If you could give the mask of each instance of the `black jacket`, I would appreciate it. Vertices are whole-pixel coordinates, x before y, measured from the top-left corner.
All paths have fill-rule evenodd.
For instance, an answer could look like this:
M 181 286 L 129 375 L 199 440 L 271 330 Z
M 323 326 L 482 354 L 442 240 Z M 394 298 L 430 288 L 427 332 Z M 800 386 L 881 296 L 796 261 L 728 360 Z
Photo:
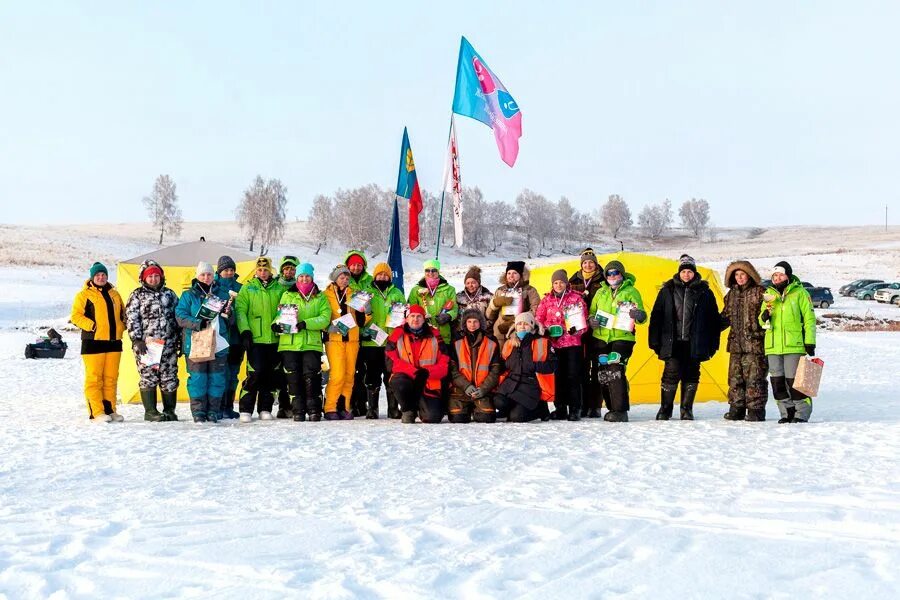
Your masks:
M 664 282 L 658 294 L 650 316 L 649 329 L 649 345 L 662 360 L 672 357 L 675 343 L 682 326 L 686 327 L 692 359 L 702 361 L 708 360 L 718 351 L 721 331 L 719 313 L 715 297 L 709 287 L 708 283 L 700 278 L 699 274 L 688 284 L 683 284 L 676 273 L 673 278 Z M 676 295 L 683 291 L 684 302 L 681 307 L 681 297 L 676 304 Z

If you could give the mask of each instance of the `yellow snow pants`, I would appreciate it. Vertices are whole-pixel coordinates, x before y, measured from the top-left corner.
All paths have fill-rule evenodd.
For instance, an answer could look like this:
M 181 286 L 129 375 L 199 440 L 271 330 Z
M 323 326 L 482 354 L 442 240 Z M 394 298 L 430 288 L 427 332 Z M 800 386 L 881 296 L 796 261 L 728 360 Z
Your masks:
M 359 352 L 359 342 L 329 341 L 325 343 L 325 350 L 330 366 L 328 383 L 326 383 L 324 409 L 324 413 L 336 412 L 340 395 L 345 397 L 344 410 L 350 410 L 350 402 L 354 381 L 357 356 Z
M 107 353 L 87 354 L 82 355 L 85 368 L 84 392 L 87 402 L 90 417 L 105 414 L 103 402 L 105 400 L 111 404 L 112 412 L 116 412 L 116 399 L 117 383 L 121 352 L 105 352 Z

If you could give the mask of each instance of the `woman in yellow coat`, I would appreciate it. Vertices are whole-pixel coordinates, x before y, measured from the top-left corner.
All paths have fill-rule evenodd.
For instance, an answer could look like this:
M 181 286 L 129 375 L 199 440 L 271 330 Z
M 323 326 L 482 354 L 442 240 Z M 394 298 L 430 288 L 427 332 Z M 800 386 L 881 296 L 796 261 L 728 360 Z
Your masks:
M 333 324 L 328 327 L 325 349 L 330 368 L 328 382 L 325 389 L 324 416 L 326 420 L 353 419 L 349 404 L 353 388 L 357 358 L 360 346 L 360 328 L 366 326 L 371 316 L 351 308 L 348 304 L 354 292 L 349 286 L 350 272 L 346 265 L 341 264 L 336 266 L 330 275 L 331 284 L 327 287 L 324 293 L 331 309 L 331 321 L 350 314 L 356 326 L 339 328 Z M 341 401 L 343 399 L 343 410 L 339 410 Z
M 119 294 L 109 282 L 107 267 L 96 261 L 90 269 L 90 277 L 74 300 L 70 321 L 82 331 L 81 355 L 85 366 L 85 378 L 84 389 L 90 418 L 98 422 L 123 421 L 123 417 L 116 412 L 116 395 L 119 366 L 122 349 L 121 339 L 124 331 L 124 304 Z

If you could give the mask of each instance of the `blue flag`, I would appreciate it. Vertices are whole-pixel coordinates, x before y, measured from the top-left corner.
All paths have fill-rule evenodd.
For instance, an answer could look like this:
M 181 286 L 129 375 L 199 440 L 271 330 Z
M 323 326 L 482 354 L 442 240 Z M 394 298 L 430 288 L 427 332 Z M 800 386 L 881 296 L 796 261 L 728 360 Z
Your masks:
M 404 273 L 402 261 L 402 251 L 399 232 L 400 227 L 398 202 L 395 196 L 393 211 L 393 215 L 389 240 L 389 249 L 387 262 L 392 271 L 392 283 L 405 295 L 403 280 L 404 280 Z

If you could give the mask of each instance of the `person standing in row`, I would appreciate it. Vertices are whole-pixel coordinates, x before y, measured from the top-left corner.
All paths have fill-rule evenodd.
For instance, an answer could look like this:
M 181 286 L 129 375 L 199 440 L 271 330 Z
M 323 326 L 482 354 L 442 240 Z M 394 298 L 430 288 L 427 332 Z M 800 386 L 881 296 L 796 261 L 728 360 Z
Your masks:
M 458 306 L 456 302 L 456 291 L 440 273 L 441 264 L 437 259 L 424 261 L 424 277 L 411 289 L 407 300 L 410 305 L 420 305 L 425 309 L 426 319 L 433 326 L 439 329 L 440 335 L 444 343 L 449 345 L 451 341 L 451 322 L 458 317 Z
M 781 415 L 779 423 L 807 423 L 812 413 L 812 399 L 804 393 L 794 389 L 793 385 L 798 365 L 804 354 L 815 357 L 816 333 L 816 319 L 809 294 L 786 261 L 775 264 L 771 277 L 772 285 L 766 290 L 758 324 L 768 327 L 765 334 L 765 350 L 773 393 Z
M 552 289 L 541 301 L 535 316 L 537 323 L 541 325 L 548 334 L 557 359 L 555 378 L 555 411 L 550 415 L 552 419 L 576 421 L 580 420 L 582 401 L 582 390 L 581 383 L 584 364 L 581 337 L 587 330 L 587 310 L 582 294 L 570 290 L 566 270 L 560 269 L 551 274 Z
M 361 291 L 369 293 L 373 292 L 374 276 L 367 271 L 368 264 L 364 252 L 357 250 L 349 250 L 345 256 L 344 263 L 350 272 L 349 288 L 355 293 Z M 365 346 L 364 339 L 365 333 L 361 331 L 361 339 L 363 343 L 357 358 L 353 389 L 349 402 L 349 409 L 356 418 L 367 414 L 367 403 L 368 397 L 365 382 L 366 366 L 365 362 L 366 354 L 363 350 Z
M 583 399 L 581 413 L 581 417 L 600 418 L 600 401 L 601 393 L 598 380 L 599 371 L 597 359 L 599 353 L 595 348 L 597 339 L 590 335 L 582 335 L 583 354 L 585 358 L 582 383 L 582 395 Z M 595 295 L 602 285 L 603 279 L 597 258 L 592 248 L 586 248 L 580 255 L 581 270 L 575 273 L 570 277 L 569 282 L 572 290 L 581 295 L 587 307 L 591 306 Z
M 554 376 L 556 369 L 556 357 L 546 338 L 536 336 L 537 325 L 531 312 L 524 312 L 515 317 L 514 334 L 508 338 L 504 344 L 501 354 L 505 364 L 505 372 L 494 396 L 494 401 L 499 417 L 505 417 L 508 422 L 527 422 L 539 419 L 543 421 L 549 420 L 548 403 L 553 401 L 555 389 Z
M 450 374 L 453 385 L 449 401 L 449 421 L 453 423 L 468 423 L 474 418 L 475 422 L 492 423 L 496 420 L 492 397 L 503 369 L 503 361 L 500 355 L 500 347 L 496 340 L 490 335 L 484 315 L 478 308 L 471 307 L 463 311 L 460 320 L 460 331 L 453 343 L 449 366 Z
M 176 408 L 179 382 L 177 361 L 180 348 L 180 329 L 177 323 L 175 313 L 178 298 L 174 291 L 165 286 L 164 271 L 158 263 L 152 260 L 146 260 L 140 265 L 138 276 L 141 285 L 131 293 L 125 308 L 126 326 L 135 356 L 136 365 L 140 376 L 139 385 L 140 394 L 145 413 L 144 419 L 148 421 L 177 421 Z M 149 343 L 163 345 L 158 362 L 146 359 Z M 161 415 L 157 409 L 157 388 L 161 389 L 163 410 Z
M 477 266 L 471 266 L 465 275 L 464 280 L 464 288 L 456 296 L 459 313 L 461 314 L 468 309 L 473 308 L 479 310 L 485 317 L 487 325 L 487 331 L 491 331 L 493 327 L 493 321 L 487 319 L 487 309 L 493 297 L 491 291 L 483 286 L 481 282 L 481 268 Z M 461 333 L 465 326 L 461 321 L 453 331 Z
M 379 346 L 374 332 L 367 328 L 360 333 L 362 340 L 359 357 L 357 361 L 357 376 L 362 372 L 366 396 L 367 408 L 365 415 L 367 419 L 377 419 L 379 415 L 379 399 L 383 380 L 385 385 L 388 402 L 388 418 L 397 418 L 401 416 L 397 402 L 387 384 L 388 376 L 385 360 L 385 341 Z M 406 305 L 404 295 L 392 282 L 392 270 L 387 263 L 382 262 L 376 265 L 373 270 L 374 279 L 370 290 L 372 294 L 371 307 L 371 323 L 390 335 L 394 328 L 387 325 L 394 304 Z
M 238 378 L 240 369 L 244 356 L 244 349 L 241 343 L 236 317 L 229 321 L 227 334 L 223 334 L 229 344 L 229 349 L 226 364 L 226 387 L 222 402 L 221 413 L 222 418 L 229 419 L 239 419 L 239 413 L 234 410 L 234 403 L 238 387 Z M 220 290 L 231 303 L 231 313 L 234 314 L 234 299 L 243 285 L 237 281 L 236 264 L 230 256 L 224 255 L 218 259 L 215 278 L 214 280 Z
M 213 344 L 217 344 L 220 337 L 224 338 L 234 318 L 230 306 L 226 305 L 225 309 L 211 320 L 200 316 L 201 308 L 207 296 L 213 296 L 227 302 L 229 298 L 227 291 L 220 288 L 214 280 L 213 266 L 208 263 L 199 262 L 191 287 L 182 294 L 175 309 L 176 319 L 183 332 L 183 349 L 188 375 L 187 388 L 190 399 L 190 408 L 194 422 L 218 422 L 226 386 L 228 347 L 226 343 L 219 349 L 217 345 L 213 360 L 196 361 L 191 359 L 192 333 L 212 327 L 215 331 Z
M 287 331 L 282 324 L 276 322 L 271 326 L 278 336 L 278 349 L 282 356 L 283 366 L 291 400 L 291 412 L 293 421 L 320 421 L 322 414 L 321 358 L 323 350 L 322 333 L 329 327 L 331 320 L 331 309 L 327 299 L 314 282 L 314 267 L 309 263 L 304 263 L 298 268 L 297 282 L 282 294 L 279 304 L 296 307 L 297 315 L 296 331 Z
M 629 387 L 626 375 L 627 363 L 632 354 L 635 343 L 635 325 L 644 323 L 647 319 L 641 295 L 635 286 L 636 276 L 627 272 L 621 261 L 613 260 L 606 265 L 603 274 L 605 280 L 595 295 L 590 308 L 590 323 L 594 339 L 591 360 L 595 359 L 600 397 L 605 399 L 607 410 L 604 420 L 614 422 L 627 422 L 630 408 Z M 619 313 L 632 322 L 626 330 L 617 324 Z
M 661 404 L 656 420 L 669 420 L 672 415 L 675 395 L 681 382 L 681 396 L 680 415 L 682 420 L 693 420 L 692 410 L 699 383 L 701 362 L 709 360 L 718 349 L 721 330 L 719 312 L 715 298 L 707 282 L 702 280 L 697 270 L 695 260 L 684 253 L 679 260 L 679 270 L 671 279 L 664 282 L 658 294 L 650 317 L 649 334 L 649 346 L 665 363 L 661 384 Z
M 274 393 L 277 383 L 276 370 L 281 365 L 278 353 L 278 339 L 271 326 L 275 319 L 279 302 L 284 290 L 277 282 L 273 272 L 271 260 L 267 257 L 259 257 L 256 262 L 255 276 L 244 284 L 235 300 L 235 314 L 242 344 L 247 354 L 247 374 L 242 386 L 239 401 L 240 421 L 246 423 L 251 421 L 254 408 L 258 410 L 260 420 L 273 420 Z
M 361 328 L 367 324 L 368 319 L 366 314 L 351 307 L 348 303 L 354 291 L 349 286 L 351 273 L 346 265 L 340 264 L 333 269 L 330 275 L 331 283 L 324 292 L 330 306 L 332 323 L 327 330 L 328 334 L 325 349 L 330 366 L 328 382 L 325 389 L 325 420 L 350 420 L 354 418 L 349 404 L 353 388 L 357 357 L 359 352 Z M 334 324 L 334 320 L 350 315 L 354 325 L 347 324 L 342 328 Z
M 275 415 L 277 419 L 288 419 L 292 417 L 291 402 L 280 351 L 277 355 L 278 361 L 273 372 L 275 393 L 277 393 L 278 410 Z M 279 275 L 276 279 L 276 283 L 280 288 L 281 295 L 297 283 L 296 272 L 299 261 L 297 257 L 292 255 L 284 255 L 279 264 Z
M 494 321 L 494 337 L 501 343 L 515 334 L 514 325 L 516 316 L 524 312 L 529 312 L 533 315 L 540 303 L 540 296 L 536 289 L 529 282 L 530 274 L 523 261 L 511 261 L 507 263 L 506 270 L 499 278 L 500 285 L 494 293 L 493 297 L 486 311 L 487 321 Z
M 749 261 L 738 260 L 728 265 L 725 275 L 725 284 L 729 289 L 724 298 L 724 306 L 720 316 L 723 329 L 730 327 L 727 344 L 727 349 L 730 355 L 728 379 L 729 383 L 728 399 L 730 407 L 724 418 L 730 420 L 764 421 L 768 390 L 766 375 L 768 368 L 764 345 L 765 330 L 757 320 L 762 309 L 764 290 L 761 286 L 758 272 Z
M 125 419 L 116 411 L 116 395 L 119 367 L 122 350 L 122 336 L 124 332 L 124 304 L 118 292 L 108 281 L 108 270 L 102 263 L 96 262 L 90 267 L 89 278 L 74 299 L 70 321 L 81 330 L 81 354 L 85 369 L 84 391 L 90 419 L 100 422 L 120 422 Z

